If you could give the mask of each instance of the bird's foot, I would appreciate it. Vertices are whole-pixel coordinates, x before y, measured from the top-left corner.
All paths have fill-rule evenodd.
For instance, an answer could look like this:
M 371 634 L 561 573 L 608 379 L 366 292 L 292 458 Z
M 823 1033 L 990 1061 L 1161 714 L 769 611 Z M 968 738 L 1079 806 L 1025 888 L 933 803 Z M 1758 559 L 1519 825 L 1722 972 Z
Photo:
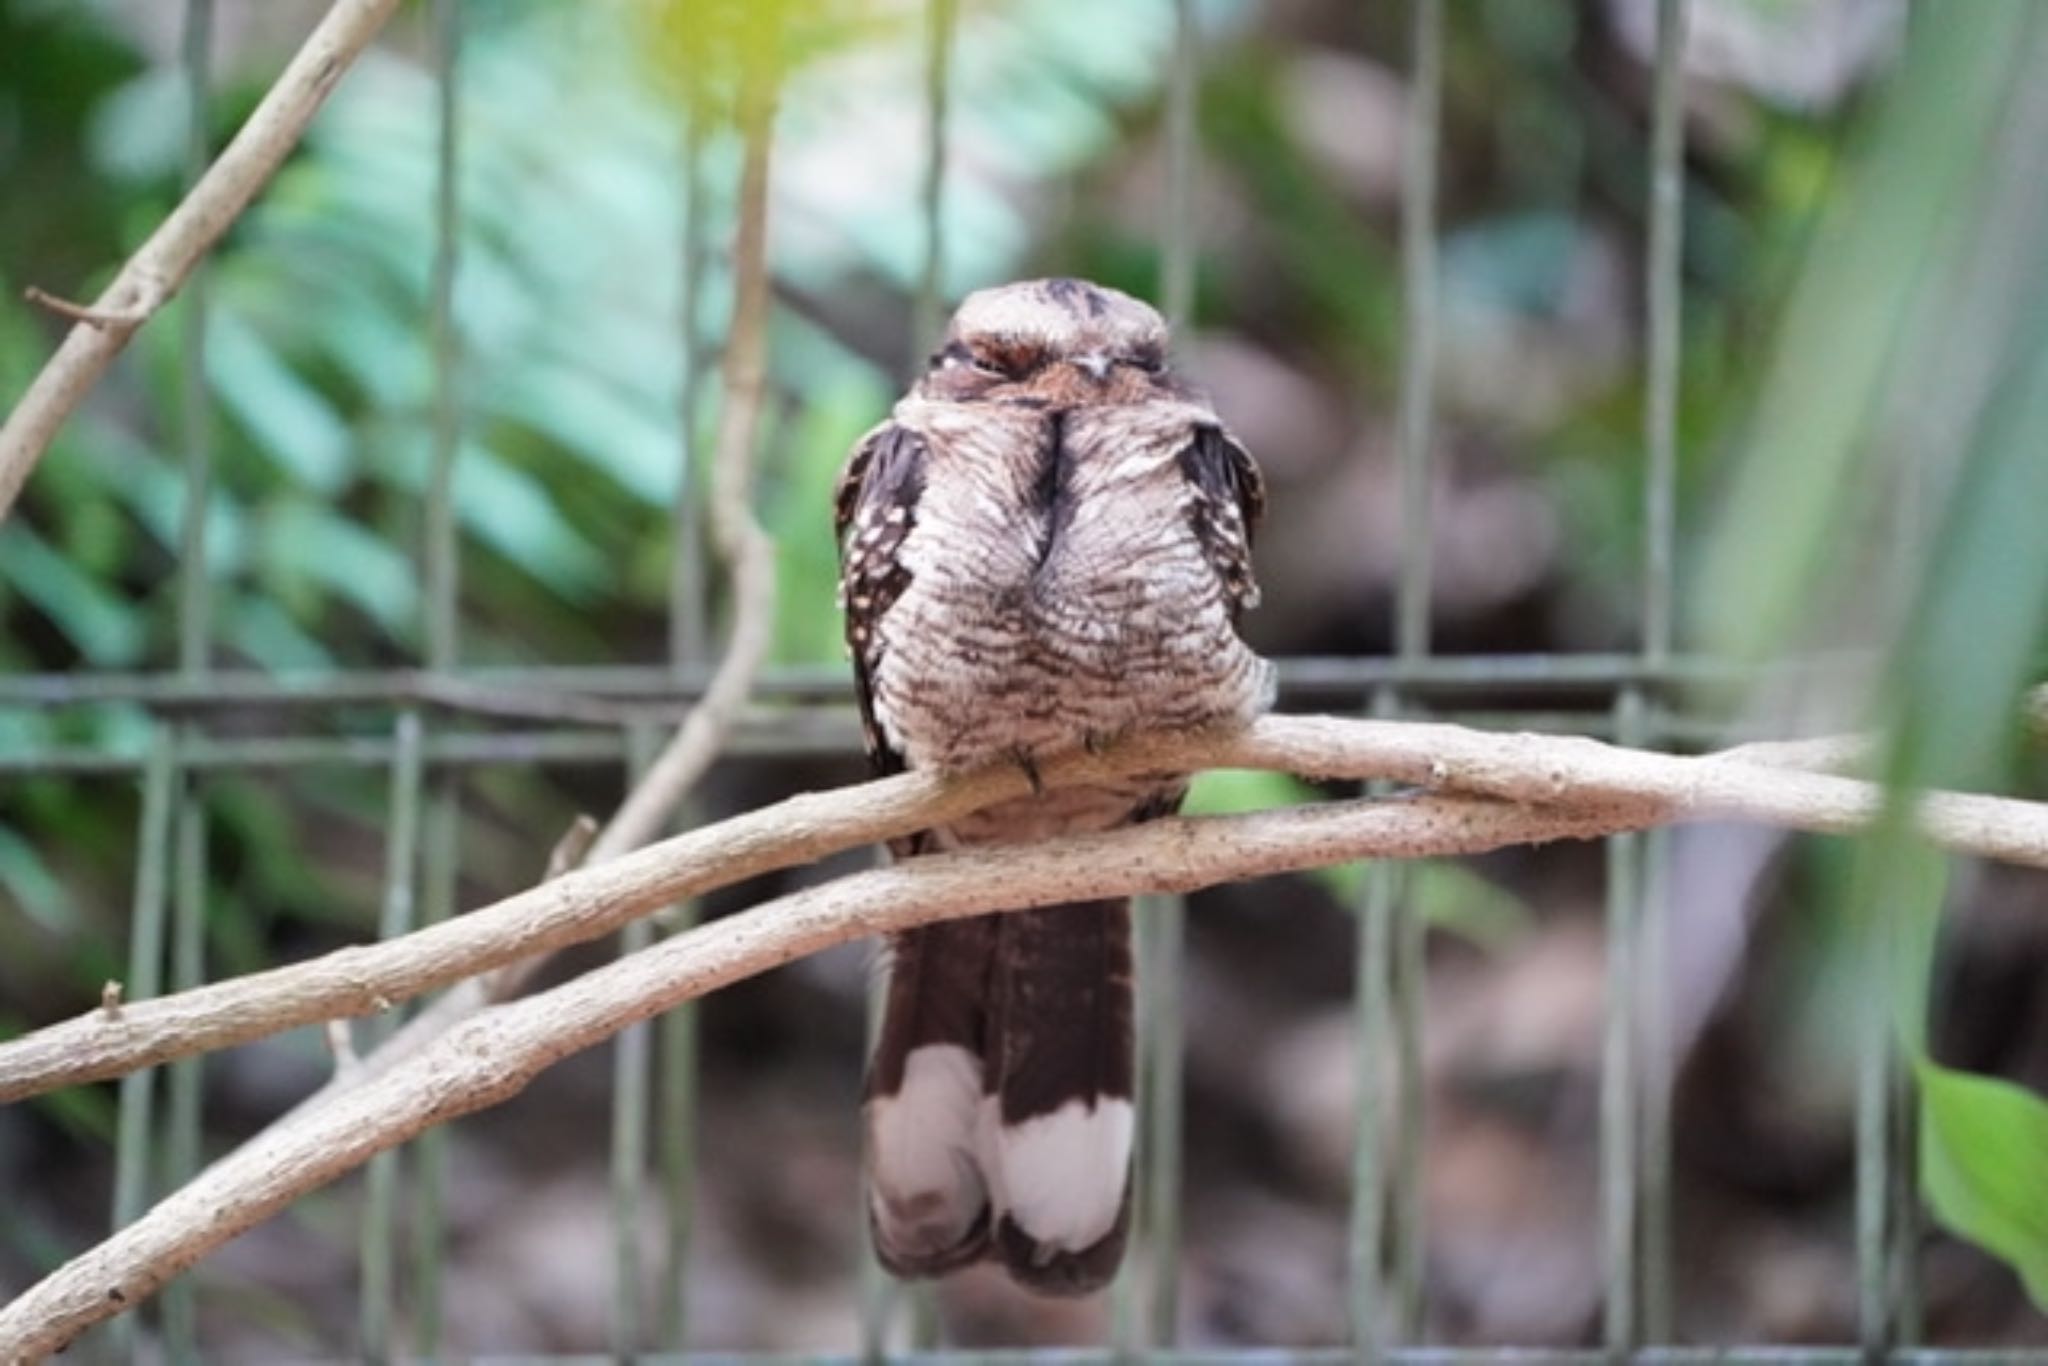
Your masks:
M 1087 753 L 1093 756 L 1100 756 L 1108 751 L 1128 733 L 1126 728 L 1119 728 L 1112 730 L 1089 730 L 1083 734 L 1083 747 Z
M 1042 796 L 1045 790 L 1040 772 L 1034 755 L 1027 747 L 1019 746 L 1010 752 L 1013 759 L 1023 771 L 1029 783 L 1034 796 Z

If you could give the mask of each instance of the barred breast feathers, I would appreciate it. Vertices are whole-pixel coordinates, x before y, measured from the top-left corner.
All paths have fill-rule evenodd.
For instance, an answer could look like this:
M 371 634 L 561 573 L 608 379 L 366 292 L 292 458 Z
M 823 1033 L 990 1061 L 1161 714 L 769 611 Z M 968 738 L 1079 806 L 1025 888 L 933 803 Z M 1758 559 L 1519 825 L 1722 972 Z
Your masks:
M 1235 634 L 1236 620 L 1258 597 L 1250 560 L 1250 535 L 1262 497 L 1256 469 L 1207 407 L 1178 399 L 1049 413 L 1023 405 L 938 401 L 912 396 L 855 452 L 840 490 L 848 635 L 871 753 L 890 761 L 968 766 L 1012 749 L 1038 753 L 1121 732 L 1144 720 L 1178 728 L 1256 714 L 1271 689 L 1265 668 Z

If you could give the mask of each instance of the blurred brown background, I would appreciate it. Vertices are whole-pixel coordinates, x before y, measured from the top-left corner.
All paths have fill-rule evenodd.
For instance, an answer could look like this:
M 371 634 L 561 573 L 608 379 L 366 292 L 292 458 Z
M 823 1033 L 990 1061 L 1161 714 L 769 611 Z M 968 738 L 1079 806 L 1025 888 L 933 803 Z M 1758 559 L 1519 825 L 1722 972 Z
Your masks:
M 406 668 L 426 649 L 417 575 L 437 387 L 431 327 L 437 113 L 431 14 L 406 9 L 211 263 L 202 321 L 161 318 L 62 438 L 0 542 L 0 714 L 0 1029 L 25 1030 L 89 1007 L 124 967 L 147 707 L 89 697 L 78 680 L 165 668 L 176 658 L 181 465 L 195 439 L 213 452 L 207 536 L 212 665 L 281 676 Z M 632 4 L 508 0 L 461 6 L 456 523 L 460 548 L 460 665 L 512 687 L 581 687 L 562 667 L 639 666 L 622 689 L 660 696 L 673 642 L 700 665 L 720 639 L 716 575 L 671 602 L 686 208 L 704 242 L 697 367 L 709 376 L 726 314 L 734 139 L 714 128 L 688 192 L 674 68 Z M 1430 539 L 1432 648 L 1442 656 L 1613 655 L 1640 645 L 1653 2 L 1453 0 L 1446 7 Z M 1318 683 L 1313 661 L 1389 654 L 1401 566 L 1402 136 L 1410 98 L 1407 6 L 1275 0 L 1200 4 L 1196 309 L 1177 352 L 1264 467 L 1271 490 L 1252 639 L 1293 671 L 1284 706 L 1364 712 L 1371 690 Z M 2028 17 L 2014 54 L 1947 37 L 1928 78 L 1909 74 L 1933 20 L 1899 0 L 1693 0 L 1685 79 L 1677 503 L 1683 651 L 1714 649 L 1695 567 L 1747 555 L 1718 519 L 1775 392 L 1836 353 L 1773 340 L 1885 138 L 1932 129 L 1899 174 L 1971 162 L 1957 220 L 2004 225 L 2005 256 L 1950 227 L 1941 250 L 1989 265 L 1966 304 L 2038 274 L 2038 223 L 1993 194 L 2029 177 L 2028 112 L 2012 94 L 1976 157 L 1960 157 L 1914 97 L 1939 76 L 2003 82 L 2042 46 Z M 1837 880 L 1843 849 L 1752 829 L 1691 828 L 1662 855 L 1674 970 L 1643 989 L 1671 1022 L 1672 1332 L 1685 1344 L 1856 1342 L 1854 1082 L 1873 979 Z M 689 813 L 696 822 L 862 775 L 839 658 L 827 489 L 847 446 L 901 391 L 924 241 L 922 7 L 881 1 L 818 7 L 776 129 L 772 392 L 757 502 L 781 545 L 775 676 Z M 1420 1021 L 1426 1100 L 1422 1342 L 1592 1345 L 1601 1335 L 1599 1119 L 1607 854 L 1572 844 L 1416 870 L 1403 904 L 1430 924 Z M 1360 869 L 1217 889 L 1192 898 L 1184 985 L 1187 1052 L 1179 1340 L 1196 1346 L 1346 1343 Z M 704 1003 L 695 1236 L 686 1288 L 691 1346 L 847 1352 L 861 1342 L 857 1100 L 868 947 L 822 954 Z M 1077 274 L 1156 297 L 1168 177 L 1164 107 L 1176 16 L 1169 0 L 963 0 L 954 52 L 943 294 L 1026 274 Z M 0 393 L 18 394 L 60 329 L 16 299 L 28 283 L 85 298 L 177 197 L 187 157 L 180 4 L 0 2 Z M 445 1342 L 459 1352 L 602 1351 L 614 1317 L 613 1058 L 591 1053 L 446 1137 Z M 206 972 L 217 978 L 369 937 L 385 897 L 387 773 L 335 763 L 204 772 Z M 205 1360 L 257 1360 L 355 1350 L 361 1179 L 324 1191 L 205 1262 L 193 1279 Z M 1954 876 L 1932 1038 L 1944 1063 L 2048 1087 L 2048 938 L 2038 874 L 1966 867 Z M 0 1111 L 0 1296 L 18 1290 L 106 1228 L 116 1120 L 111 1086 Z M 473 766 L 429 795 L 460 800 L 451 905 L 466 909 L 529 885 L 574 812 L 609 812 L 622 789 L 615 731 L 571 757 Z M 2011 1268 L 1924 1226 L 1905 1234 L 1931 1343 L 2048 1346 Z M 329 1062 L 310 1033 L 219 1054 L 203 1073 L 203 1151 L 223 1152 L 320 1082 Z M 237 126 L 320 6 L 216 0 L 206 131 L 215 147 Z M 1113 1330 L 1111 1304 L 1023 1301 L 994 1275 L 967 1274 L 925 1310 L 957 1344 L 1099 1343 Z M 1667 744 L 1695 747 L 1731 718 L 1762 729 L 1859 723 L 1866 674 L 1814 688 L 1666 694 Z M 1486 680 L 1413 692 L 1410 706 L 1491 723 L 1612 730 L 1615 684 Z M 373 699 L 209 710 L 216 737 L 388 735 L 391 709 Z M 1895 529 L 1849 493 L 1877 476 L 1845 466 L 1820 558 L 1854 576 Z M 1869 446 L 1937 479 L 1943 445 L 1882 404 Z M 1302 796 L 1286 782 L 1219 778 L 1198 792 L 1206 809 Z M 712 898 L 713 916 L 862 863 L 852 857 Z M 656 1312 L 664 1214 L 652 1195 L 633 1210 Z M 1872 643 L 1822 611 L 1773 649 Z M 718 397 L 707 378 L 688 423 L 702 451 Z M 1972 341 L 1915 313 L 1899 334 Z M 2038 789 L 2038 759 L 2018 751 L 2015 791 Z M 463 716 L 451 728 L 502 735 L 520 723 Z M 557 976 L 603 960 L 606 945 L 566 957 Z M 406 1165 L 399 1218 L 426 1197 Z

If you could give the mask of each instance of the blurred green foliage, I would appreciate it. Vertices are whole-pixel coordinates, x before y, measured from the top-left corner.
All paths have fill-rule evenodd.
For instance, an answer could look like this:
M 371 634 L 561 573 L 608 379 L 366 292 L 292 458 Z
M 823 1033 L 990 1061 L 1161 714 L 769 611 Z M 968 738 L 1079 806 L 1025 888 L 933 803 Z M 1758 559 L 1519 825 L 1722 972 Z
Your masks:
M 730 293 L 720 249 L 736 160 L 715 81 L 679 101 L 675 50 L 643 41 L 663 7 L 470 6 L 459 74 L 459 264 L 454 303 L 461 433 L 453 502 L 461 545 L 462 659 L 471 664 L 653 661 L 662 657 L 671 512 L 680 476 L 683 216 L 702 214 L 707 245 L 696 334 L 716 338 Z M 422 651 L 420 555 L 435 378 L 428 333 L 437 119 L 433 74 L 419 59 L 378 48 L 349 73 L 307 139 L 206 267 L 205 372 L 215 459 L 206 540 L 218 663 L 283 671 L 404 664 Z M 67 5 L 0 3 L 0 118 L 9 182 L 36 185 L 0 221 L 0 322 L 0 391 L 17 392 L 43 358 L 54 324 L 18 300 L 23 282 L 87 297 L 178 194 L 185 169 L 182 75 L 143 50 L 140 32 Z M 179 302 L 141 335 L 99 401 L 71 419 L 0 542 L 0 669 L 161 667 L 173 656 L 172 591 L 184 502 Z M 961 224 L 948 289 L 1013 273 L 1029 237 L 1013 189 L 1098 155 L 1118 132 L 1117 105 L 1149 95 L 1170 30 L 1170 4 L 1148 0 L 1101 15 L 1072 2 L 993 14 L 963 32 L 960 75 L 982 93 L 955 121 L 958 138 L 1010 140 L 1010 164 L 954 177 L 947 209 Z M 915 117 L 919 85 L 906 14 L 870 20 L 871 5 L 794 5 L 788 60 L 816 65 L 877 39 L 890 59 L 787 89 L 781 116 L 774 263 L 794 299 L 870 278 L 901 289 L 918 271 L 912 152 L 868 167 L 877 187 L 817 174 Z M 761 504 L 785 559 L 778 660 L 834 660 L 840 651 L 825 493 L 846 449 L 890 402 L 899 347 L 851 339 L 797 307 L 777 310 Z M 78 920 L 71 849 L 121 850 L 123 818 L 93 791 L 52 783 L 45 804 L 10 798 L 0 851 L 0 888 L 73 944 L 117 938 L 111 910 Z M 269 778 L 212 783 L 207 799 L 251 881 L 226 887 L 217 922 L 226 941 L 258 906 L 324 919 L 338 891 L 325 871 L 284 855 L 304 834 L 259 798 Z M 25 744 L 69 738 L 138 753 L 147 738 L 142 714 L 103 707 L 0 716 L 0 732 Z M 281 779 L 367 841 L 381 828 L 374 780 Z M 269 54 L 221 72 L 207 119 L 218 146 L 270 77 Z M 686 202 L 681 152 L 689 118 L 709 120 L 700 203 Z M 713 373 L 691 418 L 700 449 L 718 401 Z M 22 965 L 44 957 L 2 916 Z M 82 989 L 98 971 L 62 954 Z
M 1693 619 L 1715 650 L 1771 656 L 1875 631 L 1892 644 L 1887 688 L 1836 713 L 1888 725 L 1893 787 L 2011 784 L 2018 690 L 2038 676 L 2047 611 L 2048 298 L 2042 295 L 2048 105 L 2030 78 L 2048 58 L 2048 16 L 2018 0 L 1978 0 L 1926 24 L 1845 159 L 1835 121 L 1752 107 L 1687 179 L 1681 507 L 1720 506 L 1698 537 Z M 716 339 L 731 294 L 721 252 L 735 168 L 722 49 L 763 41 L 764 6 L 714 5 L 731 32 L 678 25 L 675 5 L 471 4 L 459 69 L 458 524 L 465 664 L 648 662 L 664 657 L 670 510 L 718 405 L 715 381 L 683 415 L 682 238 L 693 214 L 709 242 L 693 335 Z M 206 552 L 219 662 L 278 671 L 406 664 L 422 653 L 420 554 L 436 378 L 429 343 L 437 94 L 414 13 L 342 83 L 306 141 L 208 265 L 203 381 L 215 451 Z M 925 240 L 917 212 L 919 74 L 913 9 L 818 1 L 777 7 L 786 88 L 776 142 L 774 380 L 758 500 L 781 554 L 778 662 L 832 661 L 840 652 L 825 494 L 848 445 L 883 412 L 924 339 L 902 335 Z M 1568 352 L 1586 264 L 1638 231 L 1646 165 L 1637 112 L 1579 59 L 1588 7 L 1496 1 L 1451 7 L 1443 260 L 1448 342 L 1505 333 L 1528 358 Z M 1158 223 L 1135 220 L 1116 192 L 1142 165 L 1173 26 L 1170 0 L 1037 0 L 971 7 L 957 58 L 946 294 L 1052 263 L 1148 294 L 1158 271 Z M 1385 411 L 1399 367 L 1399 294 L 1388 207 L 1335 180 L 1292 116 L 1302 55 L 1254 26 L 1246 2 L 1201 7 L 1228 54 L 1205 70 L 1200 123 L 1225 246 L 1202 260 L 1197 313 L 1349 398 L 1348 421 Z M 18 300 L 23 284 L 88 298 L 178 195 L 188 114 L 177 70 L 108 10 L 45 0 L 0 0 L 0 165 L 14 193 L 0 217 L 0 394 L 21 390 L 56 331 Z M 174 657 L 174 587 L 183 506 L 181 303 L 147 329 L 99 399 L 72 419 L 0 537 L 0 670 L 161 668 Z M 1940 900 L 1896 818 L 1870 846 L 1827 865 L 1837 898 L 1813 936 L 1836 969 L 1825 993 L 1868 991 L 1848 942 L 1880 901 L 1895 973 L 1888 996 L 1921 1085 L 1924 1184 L 1939 1216 L 2016 1265 L 2038 1300 L 2048 1284 L 2048 1106 L 2027 1090 L 1946 1069 L 1928 1055 L 1925 1022 Z M 1544 402 L 1509 401 L 1505 371 L 1444 399 L 1456 439 L 1539 484 L 1561 519 L 1552 645 L 1627 645 L 1641 528 L 1640 370 L 1628 359 L 1550 373 Z M 376 900 L 383 780 L 368 773 L 210 778 L 213 971 L 257 968 L 290 936 L 359 935 Z M 90 998 L 118 966 L 136 803 L 102 783 L 10 782 L 0 816 L 0 984 Z M 533 837 L 573 802 L 534 778 L 479 780 L 464 862 L 488 885 L 521 881 Z M 1529 908 L 1470 869 L 1423 867 L 1411 881 L 1422 914 L 1488 944 L 1519 933 Z M 0 746 L 72 741 L 140 753 L 148 722 L 133 709 L 0 712 Z M 1277 775 L 1209 775 L 1195 809 L 1278 805 L 1314 794 Z M 217 146 L 262 91 L 275 53 L 226 70 L 204 119 Z M 105 1135 L 105 1099 L 68 1093 L 47 1103 L 71 1133 Z M 683 187 L 682 150 L 691 118 L 712 122 L 696 200 Z M 1360 19 L 1378 51 L 1399 51 L 1393 10 Z M 1354 868 L 1326 873 L 1333 894 L 1356 897 Z
M 478 13 L 460 58 L 460 264 L 456 303 L 463 433 L 454 498 L 465 551 L 466 661 L 643 659 L 664 588 L 665 518 L 678 479 L 680 140 L 687 114 L 663 90 L 675 52 L 640 47 L 636 10 L 530 5 Z M 420 626 L 412 589 L 433 377 L 426 339 L 436 121 L 431 73 L 415 62 L 374 50 L 342 85 L 306 142 L 210 265 L 205 379 L 218 415 L 218 476 L 208 530 L 222 650 L 228 659 L 268 668 L 396 662 L 418 652 Z M 127 667 L 164 658 L 168 614 L 123 590 L 167 575 L 179 517 L 177 324 L 169 318 L 141 334 L 138 361 L 119 381 L 161 424 L 80 415 L 33 492 L 29 515 L 0 533 L 8 582 L 87 664 Z M 181 94 L 175 69 L 148 68 L 105 26 L 12 3 L 9 52 L 97 53 L 104 65 L 70 84 L 12 83 L 6 91 L 39 154 L 61 146 L 68 122 L 91 175 L 47 173 L 130 205 L 74 273 L 11 214 L 3 258 L 77 294 L 161 208 L 181 177 Z M 969 26 L 961 71 L 981 92 L 956 135 L 1017 137 L 1006 178 L 1050 176 L 1099 151 L 1116 129 L 1108 110 L 1149 90 L 1171 9 L 1159 0 L 1092 17 L 1078 4 L 1047 6 Z M 916 273 L 914 197 L 860 192 L 861 212 L 843 218 L 831 198 L 850 192 L 804 174 L 916 108 L 913 45 L 894 44 L 899 60 L 788 91 L 781 129 L 775 267 L 795 291 L 871 274 L 900 286 Z M 776 319 L 780 422 L 769 437 L 766 501 L 788 544 L 817 542 L 815 489 L 886 403 L 894 377 L 835 333 L 788 309 Z M 949 289 L 1012 272 L 1026 237 L 1004 183 L 968 172 L 955 179 L 948 212 L 996 231 L 962 233 Z M 800 5 L 794 57 L 818 62 L 858 40 L 901 35 L 906 20 L 859 19 L 872 7 Z M 832 597 L 816 565 L 787 592 L 786 657 L 821 658 Z M 11 302 L 0 308 L 0 352 L 11 389 L 38 363 L 49 324 Z M 733 147 L 714 135 L 703 213 L 715 235 L 728 210 Z M 232 72 L 214 112 L 217 143 L 264 73 Z M 729 291 L 713 251 L 696 327 L 715 338 Z M 590 623 L 637 607 L 647 635 L 621 642 Z M 13 641 L 0 664 L 48 663 Z
M 2019 775 L 2025 693 L 2040 680 L 2048 638 L 2048 541 L 2039 523 L 2048 495 L 2048 303 L 2037 264 L 2048 245 L 2048 107 L 2035 78 L 2048 54 L 2048 13 L 2021 0 L 1990 0 L 1923 30 L 1825 214 L 1792 295 L 1731 491 L 1717 519 L 1697 600 L 1715 646 L 1760 658 L 1875 637 L 1889 641 L 1887 668 L 1869 697 L 1828 699 L 1831 715 L 1877 726 L 1891 799 L 1887 815 L 1833 876 L 1831 896 L 1860 920 L 1886 972 L 1860 989 L 1886 991 L 1918 1090 L 1921 1178 L 1930 1205 L 1944 1225 L 2013 1263 L 2038 1306 L 2048 1307 L 2048 1103 L 2022 1087 L 1941 1066 L 1928 1046 L 1929 981 L 1935 972 L 1946 877 L 1910 827 L 1913 793 L 1926 787 L 2011 791 Z

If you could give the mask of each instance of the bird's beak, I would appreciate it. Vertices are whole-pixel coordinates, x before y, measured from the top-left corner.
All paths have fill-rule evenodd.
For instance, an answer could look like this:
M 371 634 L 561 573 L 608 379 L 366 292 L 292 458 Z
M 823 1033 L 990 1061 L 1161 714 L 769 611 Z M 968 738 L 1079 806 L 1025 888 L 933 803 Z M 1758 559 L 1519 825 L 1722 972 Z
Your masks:
M 1078 356 L 1075 361 L 1076 365 L 1083 370 L 1098 383 L 1103 382 L 1108 376 L 1113 363 L 1111 357 L 1101 352 L 1091 352 Z

